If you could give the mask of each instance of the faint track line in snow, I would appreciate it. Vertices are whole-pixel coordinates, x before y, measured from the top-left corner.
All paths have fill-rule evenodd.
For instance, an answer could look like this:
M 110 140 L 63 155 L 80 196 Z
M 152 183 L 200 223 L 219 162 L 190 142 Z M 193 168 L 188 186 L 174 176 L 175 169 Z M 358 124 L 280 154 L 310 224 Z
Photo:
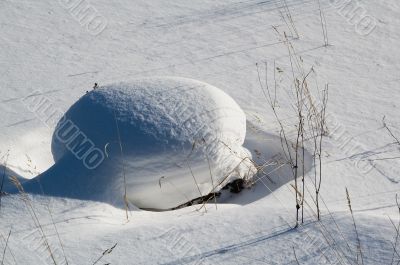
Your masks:
M 323 256 L 329 264 L 346 264 L 337 259 L 335 252 L 336 250 L 332 248 L 331 244 L 327 244 L 320 238 L 308 231 L 320 222 L 313 220 L 308 220 L 297 229 L 284 227 L 282 230 L 281 226 L 272 229 L 273 231 L 265 234 L 234 243 L 228 243 L 224 246 L 220 247 L 194 255 L 186 256 L 171 261 L 160 263 L 164 265 L 183 264 L 191 264 L 196 261 L 206 261 L 211 258 L 213 264 L 219 261 L 229 259 L 245 258 L 247 260 L 252 260 L 257 262 L 257 264 L 277 264 L 273 259 L 273 257 L 250 257 L 247 255 L 243 255 L 243 253 L 252 253 L 251 248 L 262 248 L 268 246 L 267 242 L 278 238 L 282 239 L 282 251 L 292 251 L 291 245 L 296 245 L 301 250 L 299 253 L 299 260 L 311 256 L 321 261 L 321 257 Z M 318 228 L 316 233 L 323 233 Z M 284 264 L 292 264 L 293 260 L 290 262 Z M 307 227 L 312 226 L 311 228 Z
M 171 68 L 174 68 L 178 66 L 193 65 L 200 62 L 207 61 L 218 58 L 233 55 L 239 53 L 243 53 L 248 51 L 253 50 L 259 49 L 276 45 L 281 44 L 284 42 L 282 41 L 275 41 L 277 42 L 269 43 L 252 47 L 245 49 L 230 51 L 223 53 L 210 56 L 191 61 L 192 62 L 187 62 L 172 64 L 166 66 L 155 68 L 145 70 L 133 73 L 120 76 L 114 76 L 110 78 L 111 80 L 128 76 L 132 76 L 133 75 L 135 76 L 153 72 L 156 71 L 163 70 Z M 310 51 L 322 48 L 325 46 L 320 46 L 310 49 L 309 49 L 302 51 L 297 52 L 297 54 L 301 54 Z M 286 58 L 287 56 L 286 54 L 285 56 L 278 57 L 275 59 Z M 248 65 L 254 66 L 255 64 L 256 63 L 252 63 Z
M 200 15 L 188 16 L 187 19 L 176 18 L 177 21 L 174 21 L 161 24 L 157 24 L 149 26 L 141 26 L 147 28 L 166 28 L 180 26 L 185 24 L 194 23 L 205 23 L 218 22 L 235 19 L 246 16 L 253 16 L 257 14 L 271 12 L 279 10 L 285 8 L 283 0 L 272 0 L 268 1 L 262 1 L 246 6 L 242 6 L 234 9 L 234 12 L 228 13 L 208 11 L 209 13 L 206 11 L 204 15 Z M 315 3 L 314 0 L 304 1 L 299 1 L 297 0 L 295 1 L 288 2 L 288 7 L 303 6 L 307 4 Z M 260 6 L 266 6 L 271 8 L 258 10 L 251 12 L 246 12 L 242 10 L 260 8 Z M 270 6 L 274 5 L 274 7 Z
M 328 164 L 331 163 L 342 161 L 349 159 L 355 159 L 359 158 L 364 160 L 368 160 L 369 157 L 378 155 L 385 154 L 391 152 L 398 151 L 396 150 L 389 150 L 377 151 L 391 146 L 392 144 L 386 144 L 386 145 L 376 148 L 372 150 L 364 151 L 359 152 L 343 158 L 336 159 L 332 161 L 327 162 Z M 355 139 L 355 135 L 354 137 L 349 138 L 351 139 Z M 372 160 L 376 160 L 373 158 L 369 159 Z
M 32 121 L 36 119 L 34 118 L 30 119 L 26 119 L 21 121 L 6 125 L 5 127 L 9 127 L 7 128 L 11 127 L 26 123 Z
M 236 39 L 240 39 L 237 34 L 247 32 L 251 35 L 248 36 L 253 36 L 262 37 L 257 33 L 265 31 L 261 28 L 263 27 L 267 29 L 273 25 L 271 24 L 266 24 L 262 23 L 264 17 L 260 16 L 256 17 L 252 16 L 248 18 L 253 20 L 251 24 L 245 23 L 238 28 L 238 25 L 233 26 L 229 23 L 224 22 L 228 20 L 223 20 L 216 22 L 209 21 L 208 25 L 201 25 L 204 27 L 210 27 L 213 29 L 221 27 L 222 32 L 218 32 L 218 39 L 214 39 L 213 41 L 219 41 L 225 44 L 233 42 Z M 297 10 L 292 10 L 291 13 L 301 16 L 301 17 L 295 19 L 296 22 L 305 19 L 305 14 L 309 13 L 313 13 L 318 11 L 318 9 L 314 9 L 305 11 L 306 8 L 302 7 L 301 13 L 296 13 Z M 173 45 L 180 43 L 185 42 L 181 40 L 175 40 L 167 42 L 161 42 L 154 40 L 159 45 L 152 46 L 152 49 Z M 274 27 L 278 27 L 287 26 L 286 22 L 279 24 L 273 24 Z M 185 41 L 192 40 L 193 36 L 185 34 Z M 227 40 L 220 38 L 223 37 L 230 36 L 234 37 Z M 150 32 L 157 34 L 158 32 L 157 30 L 153 30 L 150 28 Z M 254 19 L 260 20 L 262 22 L 254 23 Z M 167 28 L 175 31 L 177 30 L 173 27 Z M 281 19 L 277 13 L 277 20 Z M 266 34 L 262 34 L 264 37 L 269 35 L 267 33 Z M 262 10 L 258 13 L 264 13 Z M 284 9 L 283 5 L 280 9 Z M 128 30 L 128 32 L 132 32 L 132 30 Z M 197 34 L 193 34 L 195 38 Z M 314 3 L 311 1 L 307 3 Z M 237 18 L 231 18 L 236 20 Z M 325 8 L 326 11 L 328 8 Z M 143 29 L 146 30 L 146 28 Z
M 68 75 L 68 77 L 72 77 L 79 76 L 87 74 L 96 74 L 100 71 L 93 71 L 91 72 L 85 72 L 81 73 L 73 74 Z
M 250 48 L 237 51 L 233 51 L 204 58 L 203 58 L 189 62 L 180 63 L 168 65 L 163 67 L 150 69 L 137 72 L 131 74 L 127 74 L 122 76 L 115 76 L 109 79 L 113 80 L 113 79 L 125 77 L 130 76 L 136 76 L 156 71 L 165 70 L 170 68 L 174 68 L 178 66 L 192 65 L 200 62 L 207 61 L 218 58 L 228 56 L 239 53 L 243 53 L 248 51 L 251 50 L 259 49 L 263 48 L 280 44 L 282 44 L 282 41 L 277 41 L 279 42 L 265 44 L 260 46 Z M 296 55 L 304 54 L 304 53 L 316 50 L 323 48 L 325 48 L 325 46 L 321 45 L 316 47 L 308 49 L 302 50 L 296 52 Z M 272 58 L 272 60 L 276 60 L 289 57 L 287 56 L 289 55 L 281 55 L 283 56 L 278 56 L 274 58 Z M 247 66 L 251 66 L 254 67 L 255 63 L 252 63 Z
M 244 247 L 253 245 L 276 237 L 283 234 L 287 233 L 292 230 L 286 228 L 270 234 L 269 234 L 261 236 L 245 241 L 234 244 L 228 245 L 223 247 L 208 251 L 196 255 L 180 258 L 182 259 L 171 261 L 172 262 L 163 263 L 163 265 L 171 265 L 192 262 L 196 260 L 202 260 L 210 257 L 216 255 L 222 254 L 236 250 Z
M 183 19 L 179 17 L 173 18 L 174 20 L 165 23 L 152 25 L 146 27 L 148 28 L 157 27 L 155 28 L 167 27 L 171 27 L 178 26 L 189 23 L 193 23 L 197 22 L 206 21 L 210 22 L 210 19 L 212 19 L 231 16 L 236 14 L 245 15 L 252 15 L 262 11 L 258 11 L 247 13 L 245 13 L 244 10 L 249 9 L 260 6 L 260 4 L 275 4 L 282 1 L 280 0 L 272 0 L 268 1 L 258 1 L 254 2 L 252 1 L 242 2 L 241 5 L 237 4 L 230 5 L 220 9 L 214 10 L 216 9 L 208 10 L 204 11 L 203 14 L 197 15 L 189 15 L 183 18 Z M 280 7 L 276 7 L 270 11 L 272 11 Z M 244 3 L 248 3 L 253 2 L 249 4 L 242 4 Z M 239 16 L 235 16 L 232 18 L 236 18 Z M 232 19 L 231 17 L 227 19 Z
M 22 100 L 22 99 L 31 97 L 43 95 L 50 94 L 62 91 L 63 90 L 65 89 L 54 89 L 56 90 L 51 90 L 43 92 L 32 94 L 29 95 L 25 97 L 26 96 L 20 97 L 12 98 L 1 101 L 1 103 L 6 103 L 14 101 Z
M 262 31 L 262 27 L 268 28 L 268 24 L 257 23 L 252 16 L 248 14 L 243 14 L 250 17 L 245 19 L 253 19 L 249 22 L 256 22 L 254 23 L 245 23 L 247 26 L 239 28 L 240 32 L 245 32 L 249 31 L 249 34 L 253 34 L 258 26 L 262 34 L 256 34 L 256 40 L 250 40 L 252 45 L 245 44 L 249 40 L 241 40 L 237 37 L 236 26 L 232 26 L 228 23 L 223 25 L 224 18 L 227 20 L 237 19 L 239 17 L 226 17 L 226 13 L 224 13 L 224 17 L 217 21 L 211 20 L 206 20 L 209 27 L 212 27 L 216 32 L 221 31 L 221 35 L 217 36 L 227 36 L 228 40 L 223 40 L 218 38 L 212 41 L 214 42 L 229 43 L 231 49 L 226 50 L 226 47 L 217 45 L 213 45 L 212 50 L 222 50 L 222 52 L 214 52 L 210 53 L 209 51 L 204 52 L 205 48 L 201 46 L 194 50 L 189 49 L 188 54 L 180 54 L 180 60 L 176 60 L 177 56 L 173 53 L 170 57 L 166 58 L 168 62 L 174 62 L 167 65 L 137 72 L 131 74 L 119 75 L 113 77 L 118 78 L 134 75 L 141 75 L 151 73 L 154 71 L 160 71 L 172 69 L 188 65 L 192 65 L 210 61 L 211 60 L 222 58 L 238 54 L 245 54 L 250 51 L 266 48 L 281 43 L 276 41 L 270 41 L 259 44 L 262 37 L 269 36 L 267 32 Z M 185 44 L 187 39 L 188 44 L 195 38 L 197 38 L 196 34 L 187 38 L 187 32 L 185 31 L 185 36 L 184 41 L 176 41 L 177 38 L 167 38 L 168 42 L 153 41 L 157 44 L 149 49 L 154 49 L 162 47 L 167 47 L 172 46 L 178 43 Z M 309 4 L 312 4 L 312 12 L 319 10 L 315 7 L 315 0 L 311 1 L 301 1 L 301 5 L 307 3 L 307 7 L 302 6 L 294 11 L 301 11 L 299 19 L 294 19 L 295 21 L 304 19 L 304 14 L 309 12 Z M 150 27 L 147 25 L 139 27 L 144 30 L 149 29 L 149 33 L 144 35 L 152 34 L 156 36 L 159 32 L 156 27 Z M 262 15 L 265 14 L 265 10 L 256 10 L 256 13 L 253 12 L 253 16 L 258 13 Z M 274 3 L 281 3 L 277 10 L 284 8 L 281 0 Z M 201 58 L 194 58 L 198 54 L 204 55 Z M 170 29 L 175 31 L 174 25 L 166 29 Z M 309 49 L 300 52 L 310 52 L 313 48 Z M 263 20 L 260 15 L 256 20 Z M 324 8 L 327 3 L 323 0 Z M 235 40 L 240 40 L 238 45 Z M 282 58 L 287 57 L 287 55 L 280 57 Z M 287 4 L 291 5 L 292 1 Z M 176 26 L 184 26 L 183 24 Z M 314 49 L 318 49 L 321 47 L 317 47 Z M 293 12 L 294 14 L 298 12 Z
M 356 169 L 361 176 L 368 174 L 373 170 L 374 170 L 385 178 L 393 183 L 399 183 L 399 180 L 395 179 L 384 172 L 377 163 L 375 163 L 373 159 L 364 159 L 371 155 L 375 155 L 376 152 L 366 150 L 366 148 L 353 137 L 351 137 L 346 127 L 338 121 L 337 117 L 331 113 L 327 114 L 328 125 L 333 127 L 330 132 L 331 140 L 336 141 L 335 146 L 348 156 L 344 159 L 354 160 L 354 165 Z

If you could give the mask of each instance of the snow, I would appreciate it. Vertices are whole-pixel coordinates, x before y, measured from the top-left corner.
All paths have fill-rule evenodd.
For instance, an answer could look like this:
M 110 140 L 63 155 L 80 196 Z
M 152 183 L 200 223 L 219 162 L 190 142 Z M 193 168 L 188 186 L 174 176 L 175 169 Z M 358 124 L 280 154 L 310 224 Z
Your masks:
M 105 250 L 117 244 L 113 251 L 102 258 L 98 264 L 297 264 L 294 251 L 300 264 L 357 264 L 357 242 L 352 218 L 347 205 L 345 187 L 349 190 L 365 264 L 396 264 L 399 259 L 393 248 L 399 216 L 394 196 L 399 193 L 399 146 L 382 125 L 383 116 L 395 136 L 400 137 L 399 90 L 400 54 L 398 50 L 400 35 L 399 2 L 395 0 L 380 1 L 350 1 L 361 8 L 351 20 L 337 6 L 341 1 L 320 0 L 327 24 L 329 46 L 324 47 L 318 1 L 293 0 L 279 1 L 234 0 L 220 1 L 126 1 L 83 1 L 82 6 L 89 5 L 108 21 L 106 27 L 98 36 L 90 33 L 85 22 L 78 21 L 75 13 L 65 7 L 65 1 L 0 1 L 0 92 L 0 163 L 7 166 L 6 175 L 17 175 L 22 183 L 42 173 L 49 177 L 44 192 L 31 192 L 27 197 L 15 194 L 1 197 L 0 222 L 0 258 L 4 258 L 4 264 L 54 264 L 44 243 L 46 238 L 58 264 L 83 264 L 93 264 Z M 269 178 L 262 174 L 255 176 L 255 186 L 238 194 L 223 192 L 220 198 L 205 205 L 195 205 L 177 210 L 157 212 L 136 209 L 131 203 L 127 221 L 125 209 L 121 205 L 121 191 L 116 198 L 102 192 L 111 191 L 111 187 L 98 187 L 92 192 L 77 189 L 75 194 L 60 194 L 74 189 L 72 183 L 58 174 L 50 175 L 59 164 L 78 165 L 73 157 L 69 162 L 62 151 L 53 158 L 52 136 L 62 115 L 48 116 L 55 111 L 61 115 L 81 98 L 88 98 L 103 90 L 91 91 L 95 81 L 101 86 L 135 78 L 162 76 L 176 76 L 199 80 L 219 88 L 232 98 L 246 114 L 246 134 L 242 146 L 249 151 L 257 164 L 282 158 L 279 126 L 261 90 L 256 66 L 258 62 L 262 82 L 265 86 L 264 62 L 268 63 L 268 80 L 271 88 L 277 83 L 277 108 L 285 126 L 293 128 L 296 123 L 291 65 L 287 47 L 278 32 L 286 32 L 305 70 L 315 68 L 308 81 L 313 96 L 318 100 L 325 83 L 329 83 L 328 113 L 330 133 L 323 141 L 323 179 L 320 193 L 322 220 L 317 222 L 313 194 L 314 164 L 306 158 L 306 188 L 305 222 L 295 229 L 294 181 L 287 166 L 279 169 L 268 167 Z M 358 35 L 355 23 L 362 12 L 376 19 L 376 28 L 368 35 Z M 46 101 L 52 112 L 34 112 L 28 104 L 32 98 Z M 87 170 L 79 159 L 79 167 L 70 166 L 61 172 L 67 177 Z M 288 21 L 285 1 L 300 37 L 295 39 L 294 29 Z M 108 147 L 111 158 L 118 156 L 118 146 L 111 142 Z M 296 139 L 296 131 L 287 132 L 292 145 Z M 84 180 L 96 180 L 86 173 Z M 274 79 L 274 65 L 279 68 Z M 120 169 L 115 163 L 110 169 Z M 115 129 L 115 121 L 108 129 Z M 104 152 L 103 142 L 98 148 Z M 6 178 L 6 189 L 11 185 Z
M 103 86 L 87 93 L 71 106 L 58 123 L 52 138 L 52 149 L 55 165 L 37 177 L 24 184 L 25 191 L 56 196 L 97 200 L 123 206 L 125 190 L 127 198 L 135 207 L 160 210 L 174 208 L 195 199 L 218 191 L 228 183 L 236 179 L 251 179 L 256 171 L 250 152 L 242 147 L 246 133 L 246 116 L 237 103 L 224 92 L 208 84 L 186 78 L 168 77 L 152 77 Z

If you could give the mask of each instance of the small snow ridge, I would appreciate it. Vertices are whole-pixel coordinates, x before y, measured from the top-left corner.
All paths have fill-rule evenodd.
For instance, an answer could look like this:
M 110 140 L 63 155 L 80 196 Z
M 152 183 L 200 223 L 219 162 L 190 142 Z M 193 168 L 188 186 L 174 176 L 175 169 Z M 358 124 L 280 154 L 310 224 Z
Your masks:
M 129 82 L 103 86 L 89 92 L 77 101 L 65 114 L 56 127 L 52 141 L 52 151 L 56 164 L 33 180 L 24 185 L 27 191 L 38 192 L 43 188 L 43 192 L 49 195 L 104 201 L 122 206 L 123 197 L 126 191 L 128 201 L 140 208 L 161 209 L 170 209 L 192 200 L 220 190 L 227 183 L 237 179 L 251 178 L 256 170 L 251 161 L 251 154 L 243 145 L 246 133 L 246 116 L 234 100 L 218 88 L 192 79 L 167 77 L 157 77 L 139 79 Z M 37 188 L 38 179 L 42 187 Z

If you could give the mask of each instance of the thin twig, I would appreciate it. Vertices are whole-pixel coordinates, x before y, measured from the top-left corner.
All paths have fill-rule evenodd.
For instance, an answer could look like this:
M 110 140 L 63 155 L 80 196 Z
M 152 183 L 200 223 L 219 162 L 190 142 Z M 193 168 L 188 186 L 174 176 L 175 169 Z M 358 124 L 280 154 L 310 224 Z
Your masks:
M 297 264 L 300 265 L 300 264 L 298 260 L 294 246 L 292 247 L 293 249 L 293 251 L 295 259 Z
M 326 22 L 325 16 L 322 10 L 320 0 L 317 0 L 318 4 L 320 18 L 321 24 L 324 40 L 324 46 L 328 46 L 329 44 L 328 40 L 328 36 Z
M 112 253 L 112 252 L 117 245 L 117 243 L 115 243 L 111 248 L 107 249 L 104 251 L 103 252 L 101 256 L 91 265 L 93 265 L 97 264 L 102 258 L 105 258 L 103 257 L 111 253 Z
M 396 142 L 399 146 L 400 145 L 400 141 L 399 138 L 396 137 L 392 131 L 388 126 L 386 123 L 385 119 L 386 117 L 384 116 L 382 120 L 383 124 L 383 126 L 388 132 L 391 136 Z
M 58 240 L 61 247 L 62 252 L 66 263 L 64 264 L 68 265 L 69 263 L 67 257 L 65 253 L 64 246 L 63 244 L 60 236 L 56 225 L 54 220 L 52 212 L 49 205 L 50 204 L 50 200 L 49 199 L 49 204 L 46 205 L 46 207 L 49 213 L 53 227 L 54 227 Z M 45 195 L 44 191 L 39 179 L 37 177 L 37 182 L 40 188 L 41 192 L 43 196 Z
M 10 229 L 10 230 L 7 237 L 5 247 L 3 253 L 1 265 L 5 264 L 4 263 L 4 259 L 5 259 L 6 252 L 8 245 L 9 240 L 11 233 L 12 229 Z
M 398 209 L 399 215 L 399 222 L 398 224 L 396 229 L 396 227 L 391 219 L 389 220 L 391 221 L 393 225 L 396 230 L 396 232 L 395 241 L 393 245 L 394 251 L 392 256 L 391 265 L 394 263 L 394 259 L 395 255 L 397 252 L 397 247 L 399 239 L 400 233 L 400 203 L 398 199 L 398 195 L 396 193 L 396 204 Z
M 351 204 L 351 201 L 349 193 L 347 187 L 346 188 L 346 195 L 349 209 L 351 214 L 354 227 L 356 235 L 357 245 L 357 251 L 358 249 L 357 257 L 357 264 L 358 262 L 358 257 L 360 255 L 361 260 L 361 264 L 364 264 L 363 255 L 361 246 L 361 242 L 359 236 L 356 224 L 353 212 Z M 358 252 L 359 254 L 358 256 Z
M 129 223 L 129 218 L 128 214 L 129 206 L 127 198 L 127 185 L 126 180 L 125 165 L 123 149 L 122 144 L 119 127 L 118 122 L 116 116 L 115 109 L 114 112 L 114 118 L 116 126 L 120 151 L 122 163 L 123 178 L 124 188 L 124 194 L 123 199 L 125 207 L 126 218 Z
M 26 205 L 30 214 L 32 219 L 33 219 L 34 223 L 39 230 L 41 234 L 43 240 L 43 244 L 44 244 L 46 249 L 49 253 L 52 260 L 55 265 L 57 265 L 57 263 L 54 255 L 52 250 L 51 249 L 49 242 L 42 226 L 34 208 L 33 205 L 28 196 L 25 192 L 23 187 L 18 179 L 14 176 L 10 177 L 11 181 L 15 186 L 18 190 L 20 195 L 21 195 L 22 199 Z
M 1 182 L 0 191 L 0 213 L 1 211 L 2 200 L 4 184 L 6 175 L 6 171 L 7 165 L 9 154 L 9 149 L 6 154 L 5 162 L 3 168 L 4 166 L 3 171 L 3 173 Z

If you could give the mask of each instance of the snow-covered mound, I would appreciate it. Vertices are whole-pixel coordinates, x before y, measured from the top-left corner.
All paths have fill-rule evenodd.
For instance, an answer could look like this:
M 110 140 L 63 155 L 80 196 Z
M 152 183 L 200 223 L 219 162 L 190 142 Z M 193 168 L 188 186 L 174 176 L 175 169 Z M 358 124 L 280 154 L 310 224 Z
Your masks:
M 190 79 L 167 77 L 137 79 L 128 83 L 121 83 L 104 86 L 89 92 L 80 99 L 70 108 L 59 122 L 53 135 L 52 150 L 56 164 L 41 175 L 25 184 L 26 191 L 43 193 L 52 195 L 105 201 L 117 204 L 121 202 L 125 193 L 128 201 L 141 208 L 168 209 L 175 207 L 197 198 L 219 190 L 227 183 L 238 178 L 250 178 L 255 172 L 250 152 L 242 146 L 246 133 L 246 118 L 244 113 L 234 100 L 221 90 L 208 84 Z

